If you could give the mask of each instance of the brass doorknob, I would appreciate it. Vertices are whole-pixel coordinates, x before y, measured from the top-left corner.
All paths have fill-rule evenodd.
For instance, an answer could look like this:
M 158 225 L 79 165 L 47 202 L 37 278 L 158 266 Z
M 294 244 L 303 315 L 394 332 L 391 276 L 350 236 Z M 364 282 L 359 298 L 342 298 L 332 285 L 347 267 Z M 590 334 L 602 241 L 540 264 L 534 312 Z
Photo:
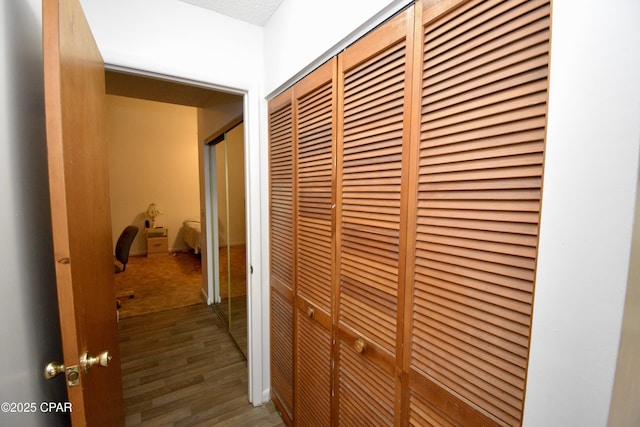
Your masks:
M 65 365 L 59 362 L 50 362 L 45 366 L 44 373 L 46 379 L 51 379 L 55 377 L 60 374 L 65 372 Z
M 87 373 L 91 367 L 96 366 L 108 367 L 112 358 L 108 350 L 101 353 L 94 357 L 91 357 L 87 351 L 82 355 L 80 359 L 80 364 Z

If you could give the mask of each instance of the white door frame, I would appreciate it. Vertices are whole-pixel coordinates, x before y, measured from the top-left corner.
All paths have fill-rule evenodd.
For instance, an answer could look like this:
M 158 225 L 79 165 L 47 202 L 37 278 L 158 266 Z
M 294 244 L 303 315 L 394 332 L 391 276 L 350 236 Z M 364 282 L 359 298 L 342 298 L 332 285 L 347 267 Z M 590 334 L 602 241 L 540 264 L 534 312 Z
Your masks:
M 261 135 L 266 135 L 266 124 L 260 120 L 260 111 L 266 109 L 266 101 L 261 96 L 259 87 L 243 88 L 226 87 L 137 69 L 110 64 L 105 64 L 105 69 L 179 83 L 243 96 L 243 107 L 245 158 L 245 179 L 247 243 L 247 335 L 248 399 L 255 407 L 270 400 L 270 369 L 269 346 L 270 340 L 268 291 L 263 297 L 262 283 L 268 283 L 268 248 L 262 243 L 268 241 L 268 198 L 261 197 L 261 193 L 268 190 L 268 162 L 262 152 L 260 143 Z M 204 160 L 200 165 L 204 168 L 199 185 L 207 187 L 207 169 L 203 164 L 209 162 L 205 151 L 202 147 Z M 210 200 L 208 191 L 205 195 L 205 217 L 209 216 Z

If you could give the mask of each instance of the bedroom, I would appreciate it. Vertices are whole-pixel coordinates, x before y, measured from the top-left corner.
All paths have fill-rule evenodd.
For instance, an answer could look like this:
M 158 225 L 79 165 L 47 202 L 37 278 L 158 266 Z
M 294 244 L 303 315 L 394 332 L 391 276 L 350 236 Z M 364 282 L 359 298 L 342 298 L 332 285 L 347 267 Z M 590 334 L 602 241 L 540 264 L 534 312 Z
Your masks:
M 242 114 L 242 96 L 229 94 L 109 71 L 106 75 L 112 234 L 114 245 L 124 227 L 131 225 L 139 226 L 140 230 L 131 247 L 131 260 L 143 269 L 166 269 L 173 263 L 187 264 L 192 269 L 195 262 L 199 270 L 201 255 L 206 267 L 207 253 L 197 243 L 198 237 L 192 226 L 199 227 L 201 218 L 205 219 L 206 208 L 200 205 L 200 188 L 198 142 L 225 129 L 225 125 Z M 245 244 L 243 158 L 243 131 L 240 125 L 226 133 L 227 138 L 214 149 L 204 148 L 209 154 L 218 153 L 217 167 L 208 170 L 218 170 L 218 198 L 224 208 L 225 196 L 224 144 L 228 144 L 230 211 L 228 217 L 225 209 L 220 209 L 219 223 L 220 246 L 228 241 L 241 246 Z M 184 298 L 168 298 L 158 291 L 144 301 L 140 298 L 125 302 L 123 313 L 136 304 L 145 304 L 151 308 L 143 308 L 146 312 L 164 309 L 169 305 L 176 307 L 214 299 L 205 273 L 196 279 L 190 278 L 190 293 Z M 146 210 L 154 202 L 162 213 L 155 219 L 155 225 L 166 230 L 168 255 L 147 259 L 147 242 L 145 230 Z M 218 281 L 223 284 L 222 297 L 225 293 L 226 276 Z M 194 280 L 201 281 L 194 293 L 193 286 Z M 214 266 L 210 271 L 225 272 Z M 226 256 L 226 250 L 222 250 L 219 255 Z M 239 221 L 228 221 L 226 217 L 235 219 Z M 133 274 L 133 267 L 126 271 Z

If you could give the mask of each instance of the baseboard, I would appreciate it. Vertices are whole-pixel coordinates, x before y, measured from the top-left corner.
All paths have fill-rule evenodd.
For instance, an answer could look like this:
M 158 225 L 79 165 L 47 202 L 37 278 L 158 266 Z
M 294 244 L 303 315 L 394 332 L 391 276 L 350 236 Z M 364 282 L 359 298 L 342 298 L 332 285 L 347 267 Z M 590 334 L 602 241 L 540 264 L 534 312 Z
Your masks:
M 208 305 L 210 305 L 212 304 L 209 300 L 208 296 L 204 289 L 201 288 L 201 295 L 204 303 Z

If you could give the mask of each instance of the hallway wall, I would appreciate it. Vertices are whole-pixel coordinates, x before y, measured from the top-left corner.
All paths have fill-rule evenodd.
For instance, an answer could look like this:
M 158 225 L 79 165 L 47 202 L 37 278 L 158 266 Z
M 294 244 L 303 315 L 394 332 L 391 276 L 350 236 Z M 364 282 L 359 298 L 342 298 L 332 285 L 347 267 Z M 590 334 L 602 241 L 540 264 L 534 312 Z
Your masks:
M 580 2 L 580 6 L 569 0 L 555 0 L 553 4 L 548 123 L 540 235 L 530 356 L 526 394 L 524 426 L 570 425 L 591 426 L 607 425 L 617 358 L 628 273 L 640 150 L 640 37 L 640 3 L 632 0 L 617 0 L 603 8 L 601 2 L 594 0 Z
M 0 45 L 0 207 L 0 223 L 2 227 L 2 243 L 0 247 L 0 268 L 2 275 L 0 282 L 0 341 L 4 349 L 0 352 L 0 364 L 6 369 L 0 377 L 0 402 L 63 402 L 67 400 L 64 378 L 60 377 L 47 381 L 42 370 L 49 361 L 62 360 L 62 353 L 55 278 L 49 198 L 44 108 L 42 48 L 42 5 L 40 0 L 7 0 L 0 2 L 0 38 L 4 40 Z M 65 414 L 29 413 L 6 413 L 0 413 L 0 425 L 41 426 L 68 425 L 68 418 Z

